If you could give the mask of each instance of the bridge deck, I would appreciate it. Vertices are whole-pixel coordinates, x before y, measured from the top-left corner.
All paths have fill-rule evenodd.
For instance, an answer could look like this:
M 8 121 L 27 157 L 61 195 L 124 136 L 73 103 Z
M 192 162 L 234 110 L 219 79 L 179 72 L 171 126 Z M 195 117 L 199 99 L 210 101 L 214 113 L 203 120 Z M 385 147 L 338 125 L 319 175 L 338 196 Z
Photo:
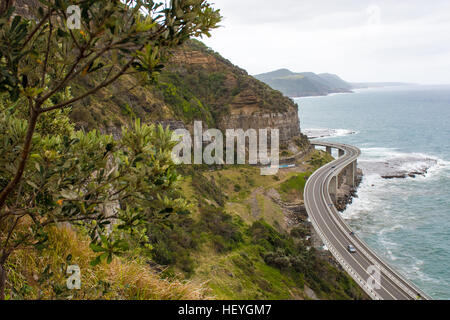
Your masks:
M 341 157 L 319 169 L 309 178 L 305 188 L 305 203 L 308 214 L 315 229 L 327 247 L 340 264 L 372 299 L 381 300 L 418 300 L 429 299 L 429 297 L 392 268 L 374 252 L 360 238 L 353 234 L 351 229 L 341 217 L 332 201 L 329 190 L 331 180 L 350 164 L 358 159 L 361 153 L 358 148 L 342 144 L 322 142 L 314 142 L 311 144 L 340 150 Z M 356 249 L 356 253 L 349 253 L 348 245 L 353 245 Z

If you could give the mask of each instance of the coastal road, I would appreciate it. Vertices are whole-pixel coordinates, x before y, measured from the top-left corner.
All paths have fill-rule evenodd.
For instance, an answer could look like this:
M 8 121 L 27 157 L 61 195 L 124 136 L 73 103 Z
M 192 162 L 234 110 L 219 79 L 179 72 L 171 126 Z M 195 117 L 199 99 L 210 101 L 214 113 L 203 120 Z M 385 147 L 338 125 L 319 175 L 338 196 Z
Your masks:
M 315 229 L 330 252 L 346 271 L 373 300 L 428 300 L 428 296 L 398 273 L 369 248 L 361 239 L 354 235 L 350 227 L 342 218 L 333 203 L 329 190 L 331 180 L 361 155 L 361 151 L 355 147 L 348 145 L 324 142 L 312 142 L 313 145 L 335 148 L 346 152 L 343 156 L 317 170 L 307 181 L 304 195 L 306 208 L 310 219 Z M 357 253 L 349 253 L 348 245 L 353 245 Z

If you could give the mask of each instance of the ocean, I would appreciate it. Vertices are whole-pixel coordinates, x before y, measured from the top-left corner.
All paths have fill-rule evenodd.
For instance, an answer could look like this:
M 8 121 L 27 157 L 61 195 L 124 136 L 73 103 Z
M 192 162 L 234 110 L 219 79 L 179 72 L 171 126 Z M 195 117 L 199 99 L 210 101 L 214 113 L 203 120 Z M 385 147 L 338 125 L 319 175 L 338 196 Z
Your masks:
M 339 94 L 323 97 L 312 97 L 295 99 L 299 106 L 302 131 L 310 137 L 351 144 L 359 147 L 363 152 L 358 164 L 364 173 L 364 179 L 358 191 L 358 196 L 343 214 L 358 235 L 363 239 L 381 256 L 401 273 L 434 299 L 450 299 L 450 85 L 444 86 L 417 86 L 391 87 L 359 90 L 352 94 Z M 392 176 L 405 176 L 406 178 L 384 179 Z

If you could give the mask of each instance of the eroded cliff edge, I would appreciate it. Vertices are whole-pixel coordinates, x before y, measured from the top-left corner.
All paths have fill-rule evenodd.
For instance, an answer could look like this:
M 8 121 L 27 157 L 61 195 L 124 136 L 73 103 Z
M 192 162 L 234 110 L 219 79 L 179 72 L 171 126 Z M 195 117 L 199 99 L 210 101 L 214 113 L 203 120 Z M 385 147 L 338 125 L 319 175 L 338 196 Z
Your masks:
M 147 122 L 160 122 L 178 126 L 182 123 L 190 129 L 195 121 L 203 121 L 206 127 L 222 129 L 255 129 L 276 128 L 280 130 L 281 143 L 287 143 L 295 137 L 301 136 L 297 105 L 290 99 L 249 75 L 246 71 L 236 66 L 198 41 L 192 40 L 173 53 L 156 85 L 146 87 L 130 77 L 124 77 L 112 87 L 104 90 L 87 101 L 81 103 L 73 109 L 72 116 L 79 126 L 87 129 L 98 128 L 108 133 L 119 134 L 121 126 L 128 124 L 132 118 L 138 117 Z M 91 106 L 89 110 L 83 106 Z

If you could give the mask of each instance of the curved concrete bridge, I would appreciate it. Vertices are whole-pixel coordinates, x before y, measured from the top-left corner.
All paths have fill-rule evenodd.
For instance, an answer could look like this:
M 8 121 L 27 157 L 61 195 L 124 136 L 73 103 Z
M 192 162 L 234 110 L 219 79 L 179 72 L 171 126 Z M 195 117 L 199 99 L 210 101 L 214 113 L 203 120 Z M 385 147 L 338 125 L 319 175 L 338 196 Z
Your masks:
M 326 246 L 341 265 L 371 298 L 377 300 L 427 300 L 428 296 L 397 272 L 368 247 L 366 243 L 356 236 L 348 225 L 341 217 L 334 204 L 339 186 L 344 182 L 354 188 L 356 181 L 357 159 L 361 153 L 357 147 L 335 143 L 319 142 L 312 142 L 313 145 L 325 147 L 330 154 L 333 148 L 339 150 L 339 158 L 316 171 L 308 180 L 305 189 L 305 205 L 312 224 Z M 356 249 L 356 252 L 350 253 L 349 245 Z

